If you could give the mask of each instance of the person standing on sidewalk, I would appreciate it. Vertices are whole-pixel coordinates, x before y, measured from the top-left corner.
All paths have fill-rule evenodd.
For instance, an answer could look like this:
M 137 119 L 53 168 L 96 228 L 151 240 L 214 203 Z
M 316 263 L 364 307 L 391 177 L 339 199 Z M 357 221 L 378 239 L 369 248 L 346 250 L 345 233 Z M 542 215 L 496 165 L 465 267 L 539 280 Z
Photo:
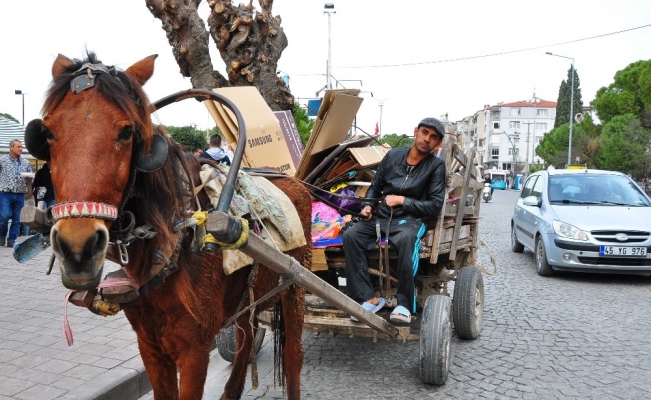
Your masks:
M 27 160 L 21 156 L 23 148 L 22 144 L 20 140 L 15 139 L 10 142 L 9 153 L 10 154 L 0 157 L 0 246 L 14 247 L 13 246 L 19 233 L 20 225 L 20 212 L 24 205 L 28 184 L 34 178 L 22 176 L 21 174 L 33 172 L 31 166 Z M 11 227 L 8 226 L 9 219 L 11 219 Z

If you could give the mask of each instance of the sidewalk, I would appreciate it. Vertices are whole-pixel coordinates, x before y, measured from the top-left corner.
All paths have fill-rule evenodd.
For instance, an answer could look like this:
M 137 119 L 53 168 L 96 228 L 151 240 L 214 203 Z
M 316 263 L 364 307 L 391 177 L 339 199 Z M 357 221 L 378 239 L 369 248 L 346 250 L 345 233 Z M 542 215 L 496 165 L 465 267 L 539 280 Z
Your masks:
M 49 249 L 25 264 L 18 264 L 12 256 L 10 248 L 0 247 L 0 400 L 15 399 L 31 400 L 72 399 L 86 400 L 107 399 L 135 400 L 147 394 L 151 388 L 139 355 L 135 334 L 122 312 L 113 317 L 102 317 L 94 314 L 84 308 L 68 305 L 68 317 L 75 343 L 68 347 L 62 328 L 64 298 L 68 290 L 62 286 L 59 270 L 56 265 L 49 276 L 45 274 L 51 253 Z M 19 237 L 18 243 L 26 238 Z

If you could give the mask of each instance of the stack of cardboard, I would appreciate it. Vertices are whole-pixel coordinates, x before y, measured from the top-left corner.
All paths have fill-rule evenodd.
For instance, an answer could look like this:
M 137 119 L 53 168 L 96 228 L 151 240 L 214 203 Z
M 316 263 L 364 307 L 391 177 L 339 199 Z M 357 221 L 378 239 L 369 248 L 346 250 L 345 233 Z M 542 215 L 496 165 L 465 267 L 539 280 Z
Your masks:
M 272 167 L 313 185 L 329 190 L 334 184 L 353 180 L 370 182 L 372 174 L 367 173 L 380 162 L 390 148 L 378 145 L 374 137 L 367 137 L 345 141 L 363 99 L 358 96 L 360 91 L 356 89 L 327 90 L 325 94 L 309 139 L 304 151 L 291 113 L 287 111 L 272 112 L 255 87 L 230 87 L 213 90 L 229 98 L 241 110 L 247 129 L 247 143 L 244 154 L 242 167 Z M 206 106 L 229 144 L 235 149 L 238 139 L 237 121 L 233 111 L 212 100 L 204 102 Z

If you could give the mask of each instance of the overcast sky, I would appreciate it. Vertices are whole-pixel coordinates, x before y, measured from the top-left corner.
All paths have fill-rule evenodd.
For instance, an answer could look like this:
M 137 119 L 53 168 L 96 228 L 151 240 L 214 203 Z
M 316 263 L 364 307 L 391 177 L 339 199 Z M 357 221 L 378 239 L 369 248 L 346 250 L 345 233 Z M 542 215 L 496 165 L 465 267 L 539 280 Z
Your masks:
M 528 99 L 534 92 L 542 99 L 556 101 L 560 83 L 567 75 L 571 60 L 544 55 L 548 51 L 573 58 L 580 78 L 584 104 L 589 104 L 598 89 L 611 83 L 615 73 L 634 61 L 651 58 L 651 27 L 573 43 L 559 44 L 651 24 L 651 0 L 582 1 L 552 0 L 534 2 L 521 0 L 459 1 L 332 0 L 337 14 L 331 14 L 332 74 L 344 87 L 361 89 L 364 99 L 358 115 L 357 125 L 371 134 L 380 120 L 379 100 L 384 100 L 382 111 L 382 133 L 411 133 L 420 119 L 429 116 L 439 117 L 447 113 L 453 122 L 492 104 Z M 0 84 L 0 112 L 10 114 L 22 121 L 22 97 L 14 94 L 16 88 L 25 91 L 25 121 L 39 117 L 44 95 L 50 81 L 51 65 L 59 52 L 73 59 L 83 57 L 85 48 L 95 51 L 104 63 L 125 69 L 135 62 L 151 54 L 158 53 L 155 74 L 144 88 L 152 101 L 192 86 L 189 79 L 181 76 L 160 23 L 147 9 L 144 0 L 114 0 L 110 2 L 90 0 L 16 1 L 0 15 L 0 37 L 2 41 Z M 326 84 L 328 17 L 323 12 L 325 0 L 275 0 L 274 15 L 280 15 L 289 44 L 279 62 L 279 69 L 289 75 L 291 92 L 304 104 Z M 213 127 L 214 123 L 203 105 L 187 99 L 184 103 L 167 107 L 158 113 L 158 121 L 169 126 L 195 124 L 200 128 Z M 214 68 L 225 70 L 219 55 L 212 43 Z M 199 12 L 205 18 L 210 11 L 204 1 Z M 510 53 L 491 57 L 477 57 L 496 53 Z M 478 58 L 445 62 L 468 57 Z

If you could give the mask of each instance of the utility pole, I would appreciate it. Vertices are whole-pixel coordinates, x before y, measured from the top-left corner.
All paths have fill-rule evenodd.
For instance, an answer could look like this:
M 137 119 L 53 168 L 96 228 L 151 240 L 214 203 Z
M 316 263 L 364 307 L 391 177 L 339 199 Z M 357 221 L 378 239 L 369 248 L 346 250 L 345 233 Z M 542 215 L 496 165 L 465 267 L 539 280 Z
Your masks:
M 524 123 L 523 121 L 522 125 L 527 125 L 526 150 L 526 155 L 524 171 L 524 177 L 528 176 L 529 170 L 529 159 L 528 161 L 529 154 L 529 150 L 530 130 L 530 125 L 534 125 L 534 131 L 535 129 L 535 122 L 528 122 Z

